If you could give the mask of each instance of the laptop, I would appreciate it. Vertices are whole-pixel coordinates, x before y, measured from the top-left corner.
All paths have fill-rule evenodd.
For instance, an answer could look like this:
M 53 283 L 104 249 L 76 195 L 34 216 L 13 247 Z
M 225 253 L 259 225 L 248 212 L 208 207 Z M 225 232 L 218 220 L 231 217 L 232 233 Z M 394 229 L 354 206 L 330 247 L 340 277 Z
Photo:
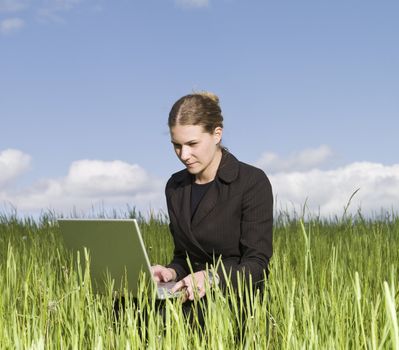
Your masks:
M 61 233 L 66 247 L 73 251 L 75 259 L 78 251 L 80 255 L 80 263 L 84 267 L 85 257 L 84 248 L 88 250 L 90 262 L 90 274 L 93 290 L 99 293 L 106 293 L 108 283 L 112 280 L 114 291 L 127 287 L 134 297 L 139 297 L 138 282 L 144 275 L 145 283 L 153 284 L 156 290 L 157 299 L 164 299 L 179 295 L 179 293 L 174 294 L 170 291 L 176 282 L 158 283 L 152 278 L 149 260 L 136 219 L 57 219 Z

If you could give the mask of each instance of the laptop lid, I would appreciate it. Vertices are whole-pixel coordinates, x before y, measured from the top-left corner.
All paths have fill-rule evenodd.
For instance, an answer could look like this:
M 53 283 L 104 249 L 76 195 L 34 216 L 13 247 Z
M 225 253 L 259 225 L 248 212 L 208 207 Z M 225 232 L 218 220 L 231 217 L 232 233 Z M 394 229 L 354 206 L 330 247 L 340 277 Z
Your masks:
M 84 248 L 88 248 L 90 259 L 90 272 L 93 290 L 100 293 L 106 293 L 106 280 L 110 277 L 114 283 L 114 290 L 119 290 L 126 286 L 133 296 L 137 297 L 138 291 L 138 284 L 140 277 L 144 271 L 146 282 L 158 287 L 152 277 L 148 256 L 141 235 L 139 227 L 135 219 L 59 219 L 58 221 L 62 237 L 67 248 L 75 252 L 80 251 L 80 262 L 84 266 L 85 255 L 84 254 Z M 158 292 L 158 297 L 161 298 L 167 297 Z

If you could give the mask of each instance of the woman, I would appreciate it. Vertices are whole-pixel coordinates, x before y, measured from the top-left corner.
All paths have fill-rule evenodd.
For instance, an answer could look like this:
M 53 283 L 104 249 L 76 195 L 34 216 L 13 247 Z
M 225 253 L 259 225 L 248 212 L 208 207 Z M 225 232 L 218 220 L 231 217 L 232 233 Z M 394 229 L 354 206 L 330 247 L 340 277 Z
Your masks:
M 205 295 L 206 279 L 211 284 L 220 282 L 222 289 L 226 284 L 226 276 L 231 279 L 232 287 L 237 288 L 237 272 L 242 273 L 247 278 L 251 275 L 252 282 L 262 284 L 272 253 L 273 196 L 270 182 L 262 170 L 239 161 L 221 145 L 223 129 L 223 119 L 217 96 L 207 92 L 191 94 L 180 98 L 171 109 L 168 122 L 172 143 L 177 156 L 184 165 L 185 169 L 171 176 L 166 186 L 166 196 L 171 230 L 175 247 L 173 261 L 167 266 L 156 265 L 152 268 L 154 279 L 161 282 L 178 281 L 172 291 L 185 290 L 188 299 L 193 301 L 196 289 L 200 298 Z M 212 267 L 217 268 L 217 274 L 208 274 L 207 269 Z M 222 262 L 224 269 L 220 264 L 216 264 L 218 260 Z

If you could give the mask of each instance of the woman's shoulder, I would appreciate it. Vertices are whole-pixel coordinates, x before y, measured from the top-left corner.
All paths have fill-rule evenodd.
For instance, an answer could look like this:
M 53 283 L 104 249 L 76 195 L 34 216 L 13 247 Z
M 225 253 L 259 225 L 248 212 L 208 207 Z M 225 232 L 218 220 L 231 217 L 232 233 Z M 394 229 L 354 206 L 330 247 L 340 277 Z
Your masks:
M 262 183 L 268 187 L 271 187 L 270 182 L 267 176 L 263 170 L 255 166 L 238 160 L 234 155 L 230 153 L 225 151 L 222 170 L 221 168 L 219 174 L 219 178 L 233 186 L 237 186 L 244 190 L 250 188 L 256 184 Z
M 265 174 L 264 170 L 251 164 L 246 163 L 241 161 L 239 161 L 240 167 L 242 170 L 243 171 L 250 173 L 259 174 Z
M 182 170 L 177 172 L 171 175 L 166 185 L 166 189 L 175 187 L 179 185 L 190 177 L 190 175 L 186 168 Z
M 270 181 L 265 172 L 261 169 L 257 167 L 240 161 L 240 177 L 242 185 L 247 189 L 260 186 L 271 190 L 271 185 Z
M 241 161 L 236 158 L 233 154 L 229 153 L 226 154 L 227 162 L 232 164 L 232 166 L 237 168 L 240 178 L 241 176 L 246 177 L 250 176 L 251 177 L 263 178 L 267 178 L 265 172 L 261 169 L 255 166 Z

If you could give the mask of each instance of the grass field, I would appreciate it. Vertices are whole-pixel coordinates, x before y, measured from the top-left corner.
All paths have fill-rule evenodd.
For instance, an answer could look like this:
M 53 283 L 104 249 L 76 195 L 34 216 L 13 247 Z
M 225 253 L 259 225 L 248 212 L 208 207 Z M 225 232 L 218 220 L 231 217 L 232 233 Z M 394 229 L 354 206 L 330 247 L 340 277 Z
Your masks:
M 399 297 L 399 217 L 388 212 L 373 219 L 365 219 L 360 215 L 327 219 L 291 217 L 282 213 L 276 217 L 274 236 L 274 251 L 269 279 L 264 294 L 255 293 L 253 297 L 241 291 L 236 296 L 231 289 L 225 295 L 217 289 L 209 290 L 205 312 L 206 326 L 204 331 L 184 319 L 179 300 L 166 302 L 164 320 L 156 310 L 150 292 L 143 287 L 142 298 L 134 305 L 129 298 L 119 320 L 115 322 L 112 295 L 99 296 L 92 293 L 88 275 L 73 269 L 71 260 L 63 247 L 52 215 L 43 215 L 39 220 L 21 219 L 14 215 L 0 215 L 0 349 L 140 349 L 146 347 L 152 349 L 191 349 L 195 348 L 226 349 L 399 349 L 398 311 Z M 152 263 L 165 264 L 171 258 L 173 247 L 166 220 L 162 215 L 145 220 L 138 218 Z M 138 216 L 133 211 L 125 217 Z

